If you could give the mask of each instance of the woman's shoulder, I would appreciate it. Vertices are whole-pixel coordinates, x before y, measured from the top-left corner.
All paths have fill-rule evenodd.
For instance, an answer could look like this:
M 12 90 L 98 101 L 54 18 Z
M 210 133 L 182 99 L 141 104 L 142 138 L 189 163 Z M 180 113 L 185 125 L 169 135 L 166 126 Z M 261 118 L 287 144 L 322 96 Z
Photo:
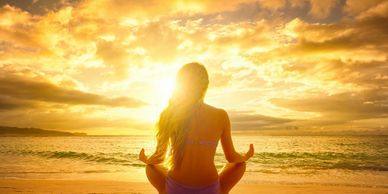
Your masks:
M 205 105 L 209 111 L 210 112 L 216 115 L 223 117 L 223 116 L 227 116 L 227 112 L 222 108 L 217 107 L 207 104 L 205 104 Z
M 229 118 L 227 112 L 222 108 L 215 107 L 210 105 L 207 105 L 208 111 L 209 109 L 208 113 L 211 113 L 207 115 L 210 116 L 207 118 L 211 118 L 212 121 L 217 125 L 220 130 L 220 132 L 223 130 L 225 125 L 229 122 Z

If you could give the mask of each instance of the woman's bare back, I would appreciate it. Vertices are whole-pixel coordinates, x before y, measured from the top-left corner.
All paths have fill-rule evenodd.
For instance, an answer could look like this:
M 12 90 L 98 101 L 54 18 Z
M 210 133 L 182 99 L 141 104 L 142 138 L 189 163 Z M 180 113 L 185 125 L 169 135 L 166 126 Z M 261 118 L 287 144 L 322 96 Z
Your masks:
M 218 173 L 214 164 L 214 158 L 217 144 L 221 137 L 225 124 L 223 110 L 214 107 L 203 103 L 195 113 L 189 125 L 190 130 L 187 134 L 183 159 L 180 166 L 174 169 L 171 169 L 168 174 L 175 180 L 184 184 L 194 186 L 207 185 L 215 182 L 218 178 Z

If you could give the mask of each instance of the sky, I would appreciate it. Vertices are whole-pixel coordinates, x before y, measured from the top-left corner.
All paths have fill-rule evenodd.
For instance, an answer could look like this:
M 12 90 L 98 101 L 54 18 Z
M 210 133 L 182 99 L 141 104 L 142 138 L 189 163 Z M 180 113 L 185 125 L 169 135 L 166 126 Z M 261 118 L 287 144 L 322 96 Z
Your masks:
M 173 86 L 176 73 L 182 65 L 193 61 L 202 63 L 208 69 L 210 82 L 205 102 L 228 112 L 234 132 L 276 135 L 324 135 L 328 134 L 357 135 L 388 134 L 388 0 L 276 0 L 266 1 L 236 0 L 232 1 L 196 0 L 137 1 L 133 0 L 16 0 L 8 1 L 0 0 L 0 126 L 33 127 L 99 135 L 103 134 L 116 135 L 151 134 L 160 112 L 166 104 Z

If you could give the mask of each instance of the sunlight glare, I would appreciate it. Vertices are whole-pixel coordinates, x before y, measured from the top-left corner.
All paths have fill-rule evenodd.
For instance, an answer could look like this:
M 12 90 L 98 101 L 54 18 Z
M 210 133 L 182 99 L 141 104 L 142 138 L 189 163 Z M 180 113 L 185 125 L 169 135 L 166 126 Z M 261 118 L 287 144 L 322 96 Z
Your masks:
M 154 83 L 155 93 L 157 97 L 158 105 L 158 106 L 163 107 L 167 104 L 175 85 L 173 80 L 168 78 L 163 78 L 165 79 L 160 79 L 155 81 Z

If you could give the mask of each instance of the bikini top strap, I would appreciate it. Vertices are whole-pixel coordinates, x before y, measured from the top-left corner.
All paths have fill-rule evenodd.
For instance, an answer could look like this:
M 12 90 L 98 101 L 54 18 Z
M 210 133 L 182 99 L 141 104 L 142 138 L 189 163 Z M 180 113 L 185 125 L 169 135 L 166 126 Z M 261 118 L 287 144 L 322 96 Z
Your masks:
M 210 140 L 204 140 L 202 139 L 200 140 L 186 139 L 186 144 L 197 144 L 210 146 L 215 147 L 217 147 L 218 143 L 218 141 Z

